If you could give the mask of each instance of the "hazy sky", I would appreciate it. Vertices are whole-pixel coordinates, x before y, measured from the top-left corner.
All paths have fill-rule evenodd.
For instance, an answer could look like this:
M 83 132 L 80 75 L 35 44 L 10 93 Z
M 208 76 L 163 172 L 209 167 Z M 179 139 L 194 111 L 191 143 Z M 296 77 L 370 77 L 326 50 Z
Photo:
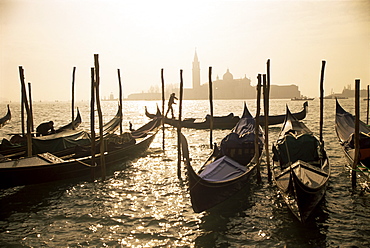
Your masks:
M 208 82 L 208 67 L 213 67 L 213 79 L 224 74 L 228 68 L 235 78 L 248 77 L 252 79 L 252 85 L 256 84 L 257 73 L 265 73 L 267 59 L 271 59 L 271 74 L 272 84 L 297 84 L 303 95 L 318 96 L 321 65 L 322 59 L 327 61 L 325 77 L 325 94 L 342 91 L 343 87 L 354 82 L 355 78 L 361 78 L 361 89 L 370 83 L 370 0 L 326 1 L 279 1 L 207 1 L 199 0 L 173 1 L 77 0 L 0 0 L 0 100 L 18 101 L 20 97 L 20 84 L 18 66 L 23 66 L 27 82 L 32 82 L 33 100 L 71 100 L 72 69 L 76 65 L 76 100 L 89 99 L 90 91 L 90 68 L 94 66 L 93 54 L 99 54 L 101 71 L 101 96 L 107 96 L 112 92 L 118 96 L 117 68 L 121 70 L 124 95 L 148 90 L 150 86 L 161 85 L 160 70 L 164 67 L 165 83 L 178 84 L 180 80 L 180 69 L 183 69 L 184 87 L 191 87 L 192 63 L 196 49 L 200 62 L 202 83 Z

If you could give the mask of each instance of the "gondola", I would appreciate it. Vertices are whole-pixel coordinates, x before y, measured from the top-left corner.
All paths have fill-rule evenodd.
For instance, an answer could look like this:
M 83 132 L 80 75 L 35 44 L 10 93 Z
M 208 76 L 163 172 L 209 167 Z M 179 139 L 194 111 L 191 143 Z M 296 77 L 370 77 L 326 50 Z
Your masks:
M 72 122 L 64 126 L 60 127 L 56 130 L 56 134 L 57 133 L 61 132 L 65 130 L 70 130 L 78 128 L 82 122 L 82 120 L 78 107 L 77 110 L 77 115 L 74 121 L 75 122 Z
M 343 151 L 350 164 L 349 166 L 351 169 L 355 158 L 354 136 L 355 130 L 355 123 L 354 116 L 348 112 L 344 110 L 336 99 L 336 108 L 335 127 L 336 133 Z M 359 122 L 360 140 L 360 160 L 356 170 L 359 180 L 362 181 L 362 185 L 370 191 L 370 131 L 370 127 L 361 121 Z
M 101 171 L 100 153 L 95 155 L 95 165 L 91 165 L 92 155 L 88 154 L 81 156 L 81 150 L 77 153 L 71 154 L 67 156 L 61 157 L 56 156 L 50 153 L 42 153 L 32 157 L 6 161 L 0 163 L 0 188 L 7 188 L 17 186 L 53 182 L 74 179 L 86 179 L 90 178 L 92 169 L 98 177 Z M 106 141 L 107 145 L 107 149 L 104 154 L 106 167 L 107 171 L 114 169 L 114 165 L 141 154 L 147 150 L 155 137 L 161 122 L 159 119 L 151 121 L 146 130 L 147 134 L 144 138 L 133 139 L 130 133 L 124 133 L 121 135 L 110 136 Z
M 300 222 L 305 223 L 324 196 L 330 175 L 330 164 L 324 148 L 320 141 L 304 123 L 298 120 L 292 115 L 287 106 L 286 113 L 286 118 L 277 140 L 273 146 L 273 158 L 272 175 L 281 195 L 293 214 L 297 217 Z
M 235 116 L 232 112 L 228 115 L 224 116 L 213 116 L 213 129 L 231 129 L 237 124 L 241 117 Z M 202 129 L 210 129 L 210 115 L 205 115 L 207 116 L 203 119 L 190 118 L 186 118 L 181 121 L 181 126 L 185 128 Z M 285 118 L 285 114 L 281 115 L 277 115 L 269 116 L 268 120 L 270 125 L 274 125 L 283 123 Z M 303 110 L 293 114 L 298 120 L 303 120 L 306 116 L 308 105 L 307 101 L 303 103 Z M 145 113 L 147 117 L 151 118 L 160 117 L 161 113 L 157 105 L 157 110 L 156 114 L 152 114 L 147 111 L 147 108 L 145 108 Z M 176 127 L 178 124 L 178 119 L 165 118 L 165 123 Z M 260 116 L 260 125 L 264 127 L 264 116 Z
M 72 123 L 58 129 L 56 133 L 44 136 L 38 137 L 32 137 L 32 150 L 33 154 L 48 152 L 54 154 L 61 155 L 68 154 L 77 146 L 89 145 L 91 143 L 90 134 L 89 132 L 77 128 L 82 122 L 79 110 L 75 119 L 75 129 L 72 129 Z M 27 146 L 24 142 L 19 144 L 13 144 L 7 140 L 3 139 L 0 148 L 0 154 L 8 158 L 17 158 L 24 155 L 26 152 Z M 105 137 L 115 132 L 119 127 L 122 116 L 122 112 L 119 107 L 116 115 L 108 122 L 103 126 L 103 136 Z M 98 141 L 99 136 L 95 137 Z
M 256 175 L 257 169 L 257 162 L 261 160 L 264 141 L 264 135 L 260 126 L 256 127 L 254 118 L 253 118 L 245 105 L 242 117 L 233 129 L 221 142 L 219 148 L 215 145 L 212 155 L 206 161 L 199 171 L 196 173 L 190 163 L 186 163 L 188 182 L 193 210 L 197 213 L 204 211 L 211 211 L 219 205 L 243 190 L 251 186 Z M 259 128 L 258 146 L 259 156 L 255 158 L 255 128 Z
M 1 118 L 0 119 L 0 128 L 7 124 L 11 119 L 11 113 L 10 108 L 8 103 L 7 108 L 7 112 L 5 116 Z

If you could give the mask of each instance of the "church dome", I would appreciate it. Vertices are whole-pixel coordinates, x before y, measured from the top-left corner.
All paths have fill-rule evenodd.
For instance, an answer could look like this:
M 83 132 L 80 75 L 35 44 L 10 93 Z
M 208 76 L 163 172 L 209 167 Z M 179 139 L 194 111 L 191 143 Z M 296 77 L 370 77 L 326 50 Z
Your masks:
M 233 80 L 233 76 L 229 71 L 229 69 L 227 69 L 227 71 L 223 76 L 223 80 L 226 81 L 232 81 Z

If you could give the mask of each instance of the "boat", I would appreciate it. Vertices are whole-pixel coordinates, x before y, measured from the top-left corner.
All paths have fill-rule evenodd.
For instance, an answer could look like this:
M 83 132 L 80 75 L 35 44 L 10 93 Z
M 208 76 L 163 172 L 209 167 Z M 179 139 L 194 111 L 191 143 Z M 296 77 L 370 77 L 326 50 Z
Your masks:
M 231 129 L 237 124 L 241 117 L 236 116 L 232 113 L 225 116 L 213 116 L 213 129 Z M 205 119 L 190 118 L 186 118 L 181 121 L 181 126 L 185 128 L 202 129 L 210 129 L 210 115 L 206 115 Z M 274 125 L 283 123 L 285 118 L 285 114 L 280 115 L 274 115 L 268 117 L 269 125 Z M 306 116 L 308 105 L 307 101 L 303 103 L 303 110 L 293 114 L 298 120 L 303 120 Z M 161 112 L 157 105 L 157 110 L 156 114 L 152 114 L 147 111 L 147 108 L 145 108 L 145 113 L 147 117 L 152 118 L 161 117 Z M 177 119 L 165 118 L 165 123 L 175 127 L 179 124 Z M 260 125 L 264 127 L 264 116 L 260 116 Z
M 320 141 L 304 123 L 296 119 L 291 113 L 287 106 L 286 113 L 286 119 L 279 134 L 277 141 L 273 145 L 272 171 L 273 179 L 276 184 L 281 195 L 287 205 L 291 211 L 297 218 L 300 222 L 305 223 L 323 198 L 328 184 L 330 173 L 330 164 L 324 148 Z
M 95 154 L 95 164 L 92 165 L 91 147 L 86 147 L 85 151 L 81 150 L 63 157 L 57 156 L 47 152 L 38 154 L 34 156 L 15 160 L 8 160 L 0 162 L 0 188 L 8 188 L 18 186 L 54 182 L 65 180 L 91 178 L 92 169 L 97 177 L 101 174 L 100 153 Z M 124 133 L 121 135 L 112 135 L 106 140 L 107 144 L 107 149 L 104 154 L 106 167 L 107 171 L 114 169 L 114 166 L 126 160 L 139 155 L 147 150 L 155 137 L 161 122 L 160 119 L 151 120 L 146 130 L 147 135 L 142 138 L 138 138 L 134 139 L 130 133 Z
M 255 119 L 253 118 L 245 105 L 242 117 L 230 133 L 221 140 L 220 147 L 215 145 L 212 153 L 198 172 L 195 172 L 190 162 L 186 163 L 188 181 L 188 185 L 190 190 L 191 201 L 194 212 L 199 213 L 203 211 L 210 211 L 237 194 L 244 189 L 249 188 L 254 180 L 257 172 L 257 162 L 262 160 L 262 152 L 264 144 L 264 135 L 261 126 L 256 127 Z M 259 156 L 255 158 L 255 128 L 259 128 L 258 146 Z
M 315 99 L 316 98 L 311 98 L 306 96 L 302 96 L 300 97 L 294 97 L 290 99 L 293 101 L 311 101 Z
M 336 107 L 335 128 L 338 139 L 342 149 L 346 157 L 349 162 L 348 167 L 352 169 L 352 164 L 354 163 L 355 155 L 354 139 L 355 127 L 355 120 L 354 116 L 350 113 L 343 109 L 338 100 L 336 100 Z M 370 190 L 370 127 L 361 121 L 359 122 L 360 140 L 360 160 L 358 166 L 357 164 L 356 173 L 364 189 Z
M 6 115 L 1 118 L 0 119 L 0 128 L 7 124 L 11 119 L 11 113 L 10 108 L 8 103 L 7 107 L 7 111 Z
M 82 122 L 82 120 L 78 107 L 77 109 L 77 115 L 74 121 L 75 122 L 70 122 L 70 123 L 64 126 L 60 127 L 56 130 L 56 133 L 63 132 L 61 131 L 68 130 L 72 130 L 78 128 Z M 72 126 L 73 124 L 74 126 L 74 127 Z
M 76 146 L 82 146 L 91 144 L 91 140 L 90 133 L 84 130 L 77 128 L 82 122 L 79 110 L 75 119 L 75 129 L 72 129 L 72 122 L 58 129 L 57 129 L 56 133 L 38 137 L 32 137 L 32 153 L 35 154 L 48 152 L 54 154 L 62 155 L 71 153 L 71 150 L 75 149 Z M 17 158 L 25 155 L 27 147 L 26 143 L 20 143 L 12 142 L 12 138 L 10 141 L 3 139 L 0 148 L 0 154 L 7 158 Z M 122 117 L 122 112 L 119 107 L 116 115 L 108 122 L 103 126 L 103 136 L 106 137 L 111 134 L 115 132 L 119 127 L 120 122 Z M 99 139 L 99 134 L 96 137 L 97 142 Z

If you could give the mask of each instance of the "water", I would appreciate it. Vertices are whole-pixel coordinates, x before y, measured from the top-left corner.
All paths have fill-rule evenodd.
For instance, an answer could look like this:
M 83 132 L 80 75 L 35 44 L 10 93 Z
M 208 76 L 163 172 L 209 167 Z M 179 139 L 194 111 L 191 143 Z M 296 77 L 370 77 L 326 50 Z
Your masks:
M 334 100 L 325 100 L 324 139 L 332 168 L 330 182 L 323 202 L 309 223 L 303 225 L 297 221 L 279 196 L 274 185 L 267 182 L 265 163 L 262 169 L 263 184 L 254 187 L 242 206 L 234 211 L 226 209 L 216 214 L 205 213 L 195 214 L 191 207 L 190 198 L 186 184 L 185 169 L 181 169 L 183 182 L 177 178 L 177 150 L 176 130 L 170 127 L 166 128 L 166 138 L 165 151 L 162 151 L 162 133 L 157 135 L 148 152 L 136 159 L 117 165 L 116 170 L 105 182 L 74 181 L 17 187 L 0 191 L 0 247 L 210 247 L 370 247 L 370 195 L 359 190 L 354 192 L 351 189 L 350 173 L 346 167 L 346 161 L 336 138 L 334 128 Z M 53 119 L 56 127 L 70 122 L 70 104 L 65 102 L 56 103 L 34 103 L 35 124 Z M 209 132 L 202 130 L 182 129 L 189 143 L 193 166 L 199 168 L 210 153 L 209 144 Z M 129 129 L 128 120 L 136 127 L 148 121 L 144 114 L 144 106 L 148 106 L 148 111 L 155 112 L 157 101 L 124 101 L 124 128 Z M 214 114 L 225 115 L 233 111 L 237 116 L 242 114 L 243 100 L 219 100 L 214 102 Z M 208 109 L 208 101 L 184 101 L 183 106 L 183 117 L 203 117 Z M 303 102 L 286 100 L 271 100 L 270 114 L 281 114 L 285 112 L 285 104 L 288 104 L 292 112 L 301 111 Z M 319 129 L 319 100 L 309 101 L 309 111 L 305 121 L 306 125 L 317 134 Z M 19 131 L 19 116 L 18 105 L 14 103 L 11 107 L 13 112 L 13 121 L 0 130 L 0 137 L 7 137 L 6 133 Z M 109 120 L 117 111 L 117 102 L 102 102 L 105 122 Z M 89 127 L 89 102 L 77 102 L 82 115 L 84 129 Z M 270 141 L 270 148 L 280 129 L 280 125 L 269 127 Z M 214 130 L 213 137 L 215 142 L 219 142 L 229 131 L 225 130 Z M 343 107 L 353 113 L 353 99 L 340 100 Z M 255 102 L 249 99 L 247 103 L 253 115 L 255 111 Z M 366 106 L 362 102 L 362 120 L 366 115 Z M 0 108 L 0 113 L 6 113 L 5 104 Z

